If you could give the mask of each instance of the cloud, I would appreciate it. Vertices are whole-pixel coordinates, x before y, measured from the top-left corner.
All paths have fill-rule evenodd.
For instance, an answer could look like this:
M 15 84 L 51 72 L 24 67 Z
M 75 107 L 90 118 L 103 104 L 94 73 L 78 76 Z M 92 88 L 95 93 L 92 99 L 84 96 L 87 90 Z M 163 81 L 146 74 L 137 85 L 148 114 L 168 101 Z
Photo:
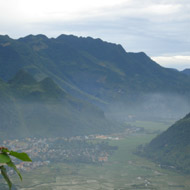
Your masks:
M 25 0 L 0 0 L 1 4 L 0 11 L 0 22 L 8 21 L 11 22 L 15 21 L 24 22 L 32 22 L 63 21 L 77 21 L 85 19 L 91 20 L 89 19 L 105 20 L 110 21 L 117 20 L 124 17 L 130 19 L 138 18 L 145 19 L 156 22 L 165 22 L 170 19 L 174 19 L 178 18 L 185 17 L 184 13 L 186 12 L 189 17 L 188 11 L 189 11 L 188 7 L 190 3 L 186 4 L 180 3 L 175 1 L 171 1 L 165 2 L 167 1 L 143 0 L 139 3 L 139 0 L 103 0 L 90 0 L 92 1 L 84 0 L 79 0 L 81 1 L 73 0 L 68 1 L 64 0 Z M 188 9 L 185 11 L 183 10 Z M 175 15 L 178 14 L 178 16 Z
M 190 56 L 181 55 L 177 55 L 175 56 L 164 56 L 152 57 L 153 61 L 154 60 L 161 65 L 165 67 L 172 68 L 177 68 L 179 70 L 183 70 L 187 68 L 190 68 Z
M 125 1 L 123 0 L 103 0 L 105 1 L 99 0 L 90 0 L 92 1 L 84 0 L 79 0 L 81 1 L 73 0 L 53 0 L 55 1 L 49 0 L 9 0 L 3 1 L 5 0 L 0 0 L 1 2 L 0 13 L 1 17 L 1 21 L 6 20 L 10 22 L 14 20 L 34 22 L 40 22 L 50 20 L 48 21 L 57 20 L 62 20 L 66 21 L 73 20 L 78 20 L 82 18 L 87 17 L 91 15 L 97 16 L 100 12 L 98 10 L 103 8 L 106 7 L 112 7 L 120 4 Z

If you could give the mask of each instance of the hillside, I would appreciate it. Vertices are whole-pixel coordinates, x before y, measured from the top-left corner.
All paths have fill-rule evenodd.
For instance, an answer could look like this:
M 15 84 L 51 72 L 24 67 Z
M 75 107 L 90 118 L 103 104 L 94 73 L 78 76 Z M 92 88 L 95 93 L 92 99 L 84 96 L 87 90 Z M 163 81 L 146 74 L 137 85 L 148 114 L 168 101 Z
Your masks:
M 30 75 L 26 72 L 22 70 L 17 73 L 14 78 L 8 81 L 7 83 L 0 81 L 0 94 L 1 98 L 0 101 L 0 135 L 1 139 L 6 138 L 14 138 L 30 136 L 43 137 L 68 136 L 110 133 L 123 128 L 114 124 L 106 120 L 103 112 L 98 108 L 84 101 L 74 98 L 57 86 L 52 79 L 46 78 L 38 82 Z
M 173 125 L 166 131 L 161 134 L 154 139 L 142 150 L 141 154 L 152 160 L 162 164 L 163 165 L 170 166 L 174 167 L 179 170 L 186 173 L 190 173 L 190 137 L 189 139 L 190 133 L 190 113 L 187 115 L 182 119 L 178 121 Z
M 136 53 L 129 53 L 125 51 L 121 45 L 105 42 L 100 39 L 94 39 L 90 37 L 85 38 L 68 35 L 61 35 L 56 38 L 48 38 L 43 35 L 30 35 L 25 37 L 15 40 L 7 36 L 0 36 L 0 77 L 4 80 L 8 80 L 16 74 L 20 69 L 24 69 L 31 74 L 38 80 L 48 76 L 54 80 L 60 87 L 73 96 L 87 101 L 96 105 L 109 112 L 114 110 L 115 107 L 124 107 L 129 109 L 122 111 L 128 114 L 134 114 L 139 116 L 143 115 L 137 111 L 142 110 L 147 116 L 153 113 L 156 118 L 159 115 L 170 117 L 175 111 L 181 115 L 187 112 L 188 108 L 190 93 L 190 77 L 175 70 L 162 67 L 152 60 L 144 52 Z M 168 113 L 163 113 L 164 109 Z
M 181 72 L 187 75 L 190 75 L 190 69 L 186 69 L 182 71 Z

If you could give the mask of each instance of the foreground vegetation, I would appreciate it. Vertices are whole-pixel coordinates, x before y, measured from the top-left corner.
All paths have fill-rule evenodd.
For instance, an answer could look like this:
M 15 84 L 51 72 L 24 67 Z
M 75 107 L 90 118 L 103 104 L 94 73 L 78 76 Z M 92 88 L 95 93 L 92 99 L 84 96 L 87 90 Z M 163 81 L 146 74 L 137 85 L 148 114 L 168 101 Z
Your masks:
M 30 162 L 32 161 L 28 156 L 26 153 L 20 153 L 8 150 L 8 149 L 4 147 L 0 147 L 0 168 L 1 174 L 5 181 L 7 182 L 9 189 L 10 190 L 12 189 L 12 183 L 8 175 L 7 174 L 7 170 L 5 166 L 6 165 L 11 168 L 17 173 L 20 178 L 21 182 L 22 181 L 22 177 L 20 172 L 17 168 L 13 161 L 12 160 L 10 156 L 12 156 L 22 161 Z

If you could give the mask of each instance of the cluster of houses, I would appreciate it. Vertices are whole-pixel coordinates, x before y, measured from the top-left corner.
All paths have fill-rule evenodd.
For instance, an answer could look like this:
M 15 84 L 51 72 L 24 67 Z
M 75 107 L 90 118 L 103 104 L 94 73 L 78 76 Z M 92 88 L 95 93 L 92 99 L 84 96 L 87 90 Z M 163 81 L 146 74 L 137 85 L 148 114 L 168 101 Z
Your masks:
M 19 160 L 13 159 L 18 169 L 25 171 L 29 171 L 38 167 L 50 164 L 51 163 L 59 161 L 62 162 L 72 162 L 95 163 L 100 163 L 108 161 L 108 157 L 111 155 L 115 148 L 111 146 L 104 142 L 98 141 L 98 143 L 94 143 L 94 139 L 109 140 L 119 140 L 119 137 L 113 137 L 102 135 L 91 135 L 82 137 L 80 136 L 68 138 L 63 137 L 51 138 L 30 138 L 10 140 L 5 140 L 2 145 L 12 150 L 19 152 L 24 152 L 28 154 L 32 160 L 32 162 L 19 162 Z M 9 172 L 10 173 L 14 172 L 11 169 Z M 90 141 L 93 140 L 93 144 L 92 141 Z

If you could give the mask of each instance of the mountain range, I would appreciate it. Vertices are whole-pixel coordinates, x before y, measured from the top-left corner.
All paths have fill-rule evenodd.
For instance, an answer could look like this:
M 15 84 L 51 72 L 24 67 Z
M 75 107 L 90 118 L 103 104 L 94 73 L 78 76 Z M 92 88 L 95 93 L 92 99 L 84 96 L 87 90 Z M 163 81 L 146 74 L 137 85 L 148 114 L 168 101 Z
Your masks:
M 129 53 L 125 51 L 121 45 L 105 42 L 100 39 L 94 39 L 90 37 L 84 38 L 71 35 L 61 35 L 56 38 L 48 38 L 43 35 L 30 35 L 16 40 L 12 39 L 8 36 L 0 36 L 0 78 L 7 81 L 15 75 L 20 69 L 24 69 L 38 80 L 48 77 L 52 78 L 60 87 L 73 96 L 87 101 L 96 105 L 107 111 L 113 110 L 116 105 L 123 105 L 131 110 L 135 108 L 134 113 L 141 107 L 141 110 L 148 110 L 145 112 L 150 113 L 155 108 L 147 104 L 152 104 L 152 100 L 161 104 L 159 107 L 156 103 L 156 107 L 161 108 L 169 105 L 166 109 L 170 112 L 181 105 L 187 105 L 190 95 L 190 76 L 173 69 L 164 68 L 159 65 L 148 57 L 145 53 Z M 174 101 L 178 104 L 173 106 Z M 148 102 L 144 105 L 147 98 Z M 187 110 L 185 108 L 183 115 Z
M 105 42 L 99 39 L 87 38 L 72 36 L 62 35 L 56 38 L 52 38 L 50 39 L 43 35 L 36 35 L 38 36 L 29 35 L 29 36 L 15 40 L 12 39 L 7 36 L 0 36 L 0 77 L 5 80 L 8 80 L 16 74 L 22 67 L 38 79 L 44 78 L 47 75 L 51 77 L 59 83 L 63 87 L 71 91 L 84 95 L 90 95 L 100 100 L 107 102 L 113 101 L 117 97 L 123 98 L 137 92 L 145 93 L 148 92 L 160 92 L 171 93 L 169 92 L 184 94 L 184 93 L 189 95 L 189 77 L 188 77 L 181 73 L 172 69 L 167 69 L 162 67 L 153 61 L 143 52 L 137 53 L 128 53 L 121 47 L 123 46 Z
M 48 131 L 57 135 L 62 134 L 64 129 L 66 135 L 77 135 L 82 134 L 86 129 L 86 134 L 95 133 L 103 133 L 121 129 L 123 127 L 116 127 L 105 118 L 108 117 L 112 119 L 126 119 L 131 115 L 141 119 L 146 118 L 150 119 L 164 117 L 168 118 L 172 117 L 175 118 L 181 116 L 189 111 L 190 101 L 190 76 L 176 70 L 162 67 L 154 61 L 143 52 L 135 53 L 126 52 L 121 45 L 111 43 L 89 37 L 78 37 L 71 35 L 61 35 L 56 38 L 49 38 L 44 35 L 31 35 L 17 39 L 13 39 L 6 35 L 4 36 L 0 35 L 0 99 L 1 97 L 0 112 L 1 122 L 0 127 L 7 134 L 12 129 L 16 135 L 21 131 L 25 134 L 40 135 Z M 57 129 L 62 129 L 60 134 Z

